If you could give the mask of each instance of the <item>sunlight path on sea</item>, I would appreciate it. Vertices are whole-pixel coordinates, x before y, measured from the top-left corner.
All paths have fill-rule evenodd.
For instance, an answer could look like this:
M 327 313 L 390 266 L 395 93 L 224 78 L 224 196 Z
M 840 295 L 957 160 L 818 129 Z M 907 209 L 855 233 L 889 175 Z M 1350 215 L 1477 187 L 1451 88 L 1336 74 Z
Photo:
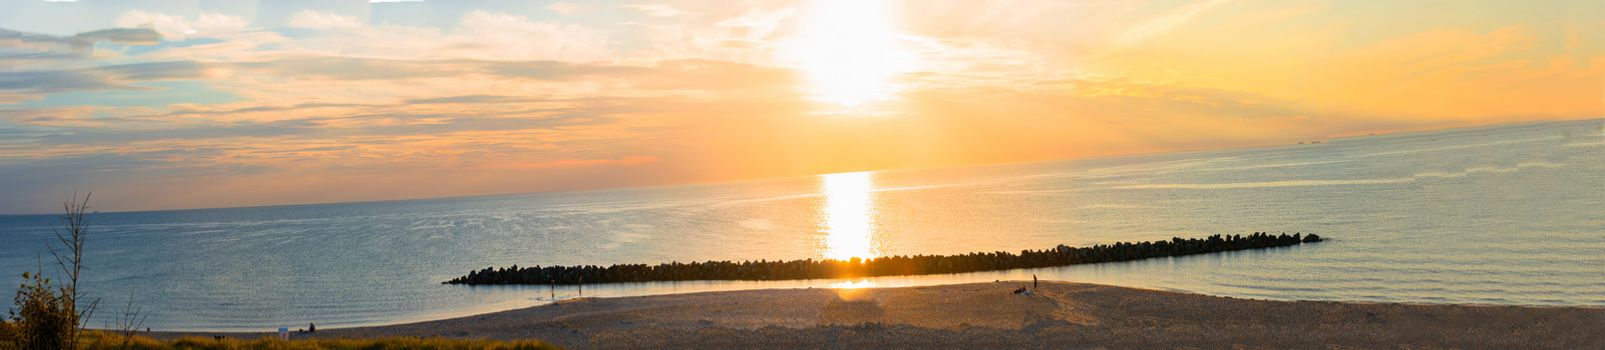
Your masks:
M 821 175 L 822 179 L 821 191 L 826 199 L 822 211 L 823 220 L 820 232 L 824 234 L 822 255 L 826 258 L 844 260 L 855 258 L 872 258 L 878 255 L 875 243 L 873 172 L 854 172 Z

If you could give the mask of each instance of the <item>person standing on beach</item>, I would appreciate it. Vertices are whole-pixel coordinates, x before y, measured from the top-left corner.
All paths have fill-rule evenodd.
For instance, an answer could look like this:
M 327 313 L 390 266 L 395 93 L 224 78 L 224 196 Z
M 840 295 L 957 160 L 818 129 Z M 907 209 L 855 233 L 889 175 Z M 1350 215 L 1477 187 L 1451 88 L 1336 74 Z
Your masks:
M 1033 275 L 1033 283 L 1032 288 L 1034 289 L 1038 288 L 1038 280 L 1036 275 L 1034 273 Z

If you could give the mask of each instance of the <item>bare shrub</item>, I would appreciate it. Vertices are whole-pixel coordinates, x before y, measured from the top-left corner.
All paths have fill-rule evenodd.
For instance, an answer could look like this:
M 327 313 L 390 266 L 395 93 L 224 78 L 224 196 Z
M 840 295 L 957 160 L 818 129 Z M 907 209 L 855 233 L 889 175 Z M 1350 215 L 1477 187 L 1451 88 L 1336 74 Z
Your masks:
M 62 247 L 51 247 L 51 252 L 63 274 L 64 278 L 59 287 L 41 273 L 23 273 L 24 283 L 20 285 L 14 298 L 14 308 L 9 311 L 10 323 L 5 327 L 12 346 L 22 349 L 77 349 L 86 322 L 98 304 L 98 300 L 92 300 L 81 308 L 79 282 L 83 267 L 84 248 L 89 233 L 87 219 L 89 195 L 85 195 L 81 200 L 76 196 L 63 204 L 65 214 L 62 218 L 60 227 L 53 230 Z

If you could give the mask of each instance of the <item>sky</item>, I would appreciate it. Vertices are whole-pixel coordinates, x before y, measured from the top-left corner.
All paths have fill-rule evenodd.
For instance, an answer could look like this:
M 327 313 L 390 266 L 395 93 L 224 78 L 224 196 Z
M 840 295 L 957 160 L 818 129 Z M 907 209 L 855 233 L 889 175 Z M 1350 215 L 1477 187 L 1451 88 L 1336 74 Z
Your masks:
M 811 1 L 199 0 L 0 0 L 0 213 L 49 213 L 74 194 L 93 191 L 96 210 L 119 211 L 361 201 L 683 184 L 880 169 L 942 167 L 1291 143 L 1357 134 L 1605 116 L 1605 1 L 1157 1 L 815 0 Z

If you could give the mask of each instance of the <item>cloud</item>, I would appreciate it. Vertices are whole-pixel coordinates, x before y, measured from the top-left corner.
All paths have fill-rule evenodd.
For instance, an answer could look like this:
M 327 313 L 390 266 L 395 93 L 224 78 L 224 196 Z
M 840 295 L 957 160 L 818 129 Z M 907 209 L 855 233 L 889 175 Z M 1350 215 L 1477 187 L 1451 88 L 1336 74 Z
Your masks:
M 149 45 L 157 43 L 162 38 L 159 32 L 150 29 L 142 28 L 114 28 L 87 32 L 78 34 L 70 37 L 69 41 L 77 45 L 85 46 L 100 42 L 113 43 L 127 45 Z
M 1151 19 L 1133 26 L 1115 40 L 1118 45 L 1122 46 L 1134 44 L 1155 36 L 1165 34 L 1190 21 L 1194 18 L 1214 8 L 1227 4 L 1231 0 L 1209 0 L 1180 6 Z
M 202 12 L 194 19 L 164 13 L 139 10 L 130 10 L 119 15 L 116 21 L 116 26 L 128 28 L 148 28 L 160 33 L 163 37 L 173 40 L 183 40 L 194 37 L 214 37 L 221 34 L 236 32 L 245 29 L 248 25 L 248 21 L 240 17 L 216 13 Z
M 520 101 L 525 101 L 525 98 L 508 96 L 486 95 L 464 95 L 460 96 L 437 97 L 412 99 L 407 100 L 405 104 L 412 105 L 439 104 L 480 103 L 500 103 Z
M 256 73 L 287 78 L 309 78 L 347 80 L 379 80 L 442 77 L 463 73 L 448 63 L 431 61 L 356 58 L 348 57 L 314 57 L 288 57 L 280 59 L 255 62 L 243 62 L 230 65 L 242 73 Z
M 186 35 L 197 33 L 189 24 L 188 20 L 181 17 L 160 13 L 154 13 L 138 10 L 132 10 L 122 14 L 117 21 L 117 25 L 121 27 L 136 27 L 151 28 L 167 37 L 174 38 L 182 38 Z
M 552 60 L 511 61 L 463 60 L 403 60 L 342 57 L 299 57 L 256 62 L 210 64 L 210 66 L 235 72 L 235 77 L 256 77 L 292 82 L 300 80 L 369 82 L 440 79 L 444 82 L 452 82 L 462 78 L 495 79 L 482 82 L 486 87 L 533 82 L 585 86 L 589 89 L 602 86 L 621 88 L 620 92 L 645 89 L 706 90 L 769 89 L 795 83 L 797 78 L 792 70 L 730 62 L 694 59 L 656 61 L 646 65 L 597 63 L 580 63 Z M 416 100 L 422 103 L 436 103 L 458 99 L 494 99 L 498 96 L 447 96 Z M 722 74 L 715 79 L 705 74 Z
M 677 17 L 695 14 L 678 9 L 671 4 L 657 3 L 648 3 L 644 4 L 625 4 L 620 6 L 634 10 L 653 17 Z
M 1357 10 L 1342 2 L 1325 5 L 1206 1 L 1176 5 L 1129 2 L 1019 2 L 976 0 L 926 3 L 896 11 L 895 52 L 910 57 L 889 80 L 905 89 L 874 118 L 821 117 L 821 106 L 804 98 L 807 81 L 781 48 L 804 28 L 793 2 L 675 2 L 625 5 L 473 3 L 421 14 L 433 5 L 364 12 L 364 4 L 265 6 L 225 14 L 121 7 L 99 10 L 97 26 L 135 26 L 61 37 L 0 30 L 0 104 L 0 149 L 0 172 L 39 171 L 108 195 L 108 210 L 405 198 L 663 184 L 897 167 L 928 167 L 1274 143 L 1376 129 L 1435 127 L 1598 114 L 1605 54 L 1598 42 L 1605 25 L 1567 22 L 1564 29 L 1524 18 L 1468 15 L 1425 21 Z M 0 176 L 0 187 L 27 189 L 17 198 L 54 198 L 47 176 Z M 146 99 L 144 104 L 102 103 L 121 99 Z
M 555 13 L 567 16 L 571 16 L 576 14 L 583 10 L 585 7 L 581 5 L 562 1 L 558 1 L 547 5 L 545 9 L 549 10 Z
M 161 35 L 154 30 L 129 28 L 131 29 L 109 29 L 87 32 L 65 37 L 29 33 L 0 29 L 0 59 L 29 60 L 53 60 L 86 58 L 92 54 L 95 43 L 106 43 L 122 45 L 154 45 L 161 39 Z
M 98 76 L 84 72 L 70 71 L 52 71 L 48 72 L 0 72 L 0 91 L 9 90 L 20 90 L 49 93 L 54 92 L 113 88 L 118 86 Z
M 564 159 L 548 161 L 524 162 L 497 162 L 486 164 L 486 169 L 522 170 L 541 169 L 550 169 L 584 167 L 603 166 L 616 166 L 639 165 L 657 162 L 659 158 L 648 156 L 626 156 L 614 159 Z
M 341 15 L 333 13 L 315 11 L 311 10 L 303 10 L 294 14 L 287 20 L 286 25 L 291 28 L 316 29 L 321 30 L 338 29 L 357 28 L 363 26 L 363 22 L 355 17 Z
M 0 59 L 17 60 L 37 60 L 79 58 L 87 54 L 88 45 L 75 45 L 64 38 L 51 36 L 18 32 L 0 29 Z
M 142 82 L 170 80 L 197 79 L 206 76 L 206 70 L 203 65 L 193 62 L 150 62 L 107 66 L 87 69 L 42 71 L 0 72 L 0 91 L 12 90 L 42 93 L 112 89 L 144 89 L 130 84 Z
M 205 65 L 197 62 L 185 61 L 170 61 L 168 62 L 151 62 L 113 65 L 96 68 L 91 70 L 102 74 L 115 81 L 151 81 L 189 79 L 196 79 L 204 77 L 206 73 Z
M 796 15 L 797 11 L 789 7 L 772 10 L 766 10 L 758 8 L 749 9 L 740 15 L 720 20 L 713 25 L 718 27 L 739 28 L 746 32 L 745 37 L 752 39 L 766 38 L 775 33 L 782 24 Z
M 475 10 L 464 15 L 456 31 L 461 37 L 458 46 L 485 53 L 494 57 L 517 57 L 528 58 L 535 57 L 565 60 L 599 60 L 611 57 L 612 51 L 608 46 L 608 33 L 582 26 L 533 21 L 526 17 L 494 12 Z

